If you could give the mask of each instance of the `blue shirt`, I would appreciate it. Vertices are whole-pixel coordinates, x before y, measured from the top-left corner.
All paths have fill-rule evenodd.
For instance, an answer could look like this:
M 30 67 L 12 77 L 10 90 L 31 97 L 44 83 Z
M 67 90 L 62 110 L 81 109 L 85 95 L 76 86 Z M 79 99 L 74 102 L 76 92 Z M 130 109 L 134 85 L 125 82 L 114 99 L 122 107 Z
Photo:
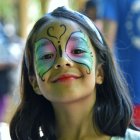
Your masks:
M 140 104 L 140 0 L 99 0 L 98 3 L 98 7 L 99 11 L 98 14 L 98 18 L 115 21 L 118 25 L 117 33 L 116 38 L 114 45 L 114 52 L 118 62 L 127 80 L 132 98 L 134 104 Z

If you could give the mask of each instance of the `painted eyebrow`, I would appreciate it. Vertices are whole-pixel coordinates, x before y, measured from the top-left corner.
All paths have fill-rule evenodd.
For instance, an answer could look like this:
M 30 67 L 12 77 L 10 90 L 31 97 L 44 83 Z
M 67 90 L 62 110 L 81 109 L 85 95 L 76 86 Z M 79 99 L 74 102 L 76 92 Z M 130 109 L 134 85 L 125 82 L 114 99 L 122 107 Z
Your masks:
M 78 31 L 72 32 L 68 40 L 68 41 L 71 40 L 84 40 L 82 41 L 87 42 L 87 38 L 84 33 L 80 30 L 81 31 Z
M 36 52 L 41 48 L 39 47 L 47 45 L 52 44 L 54 46 L 53 42 L 51 40 L 44 38 L 41 39 L 35 42 L 35 50 Z M 38 44 L 39 44 L 39 45 L 38 46 Z
M 78 31 L 72 32 L 69 37 L 66 43 L 65 51 L 66 51 L 68 43 L 70 40 L 77 40 L 77 41 L 81 40 L 85 42 L 87 45 L 88 43 L 87 38 L 84 33 L 80 30 Z
M 80 40 L 84 40 L 82 41 L 86 42 L 88 41 L 84 38 L 75 36 L 71 36 L 69 40 L 79 41 Z

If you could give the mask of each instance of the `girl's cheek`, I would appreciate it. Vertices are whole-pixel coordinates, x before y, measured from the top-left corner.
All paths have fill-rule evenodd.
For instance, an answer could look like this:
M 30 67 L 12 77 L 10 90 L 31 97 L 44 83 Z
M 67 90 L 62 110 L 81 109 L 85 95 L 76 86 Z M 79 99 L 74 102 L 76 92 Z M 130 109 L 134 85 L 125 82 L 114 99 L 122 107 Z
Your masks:
M 44 73 L 45 75 L 50 69 L 51 71 L 51 69 L 54 65 L 55 61 L 56 57 L 55 59 L 56 55 L 54 58 L 48 61 L 46 60 L 37 60 L 36 62 L 36 66 L 39 77 L 43 80 Z

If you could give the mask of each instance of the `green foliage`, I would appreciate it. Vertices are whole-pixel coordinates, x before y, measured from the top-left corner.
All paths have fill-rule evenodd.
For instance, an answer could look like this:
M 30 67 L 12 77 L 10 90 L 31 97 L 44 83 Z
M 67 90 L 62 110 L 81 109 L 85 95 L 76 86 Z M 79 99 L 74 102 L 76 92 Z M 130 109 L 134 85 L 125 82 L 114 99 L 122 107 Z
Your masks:
M 16 13 L 13 3 L 15 3 L 11 0 L 1 0 L 0 3 L 0 18 L 4 20 L 5 21 L 9 21 L 14 20 Z

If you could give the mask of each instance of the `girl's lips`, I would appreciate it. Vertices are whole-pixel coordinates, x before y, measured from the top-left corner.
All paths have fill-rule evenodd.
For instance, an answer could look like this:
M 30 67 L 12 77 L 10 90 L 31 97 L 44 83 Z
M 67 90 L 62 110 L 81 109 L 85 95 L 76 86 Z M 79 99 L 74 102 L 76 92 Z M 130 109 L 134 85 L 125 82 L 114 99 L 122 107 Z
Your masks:
M 54 83 L 59 82 L 64 82 L 73 80 L 81 78 L 81 76 L 74 75 L 70 74 L 65 74 L 57 76 L 50 81 Z

